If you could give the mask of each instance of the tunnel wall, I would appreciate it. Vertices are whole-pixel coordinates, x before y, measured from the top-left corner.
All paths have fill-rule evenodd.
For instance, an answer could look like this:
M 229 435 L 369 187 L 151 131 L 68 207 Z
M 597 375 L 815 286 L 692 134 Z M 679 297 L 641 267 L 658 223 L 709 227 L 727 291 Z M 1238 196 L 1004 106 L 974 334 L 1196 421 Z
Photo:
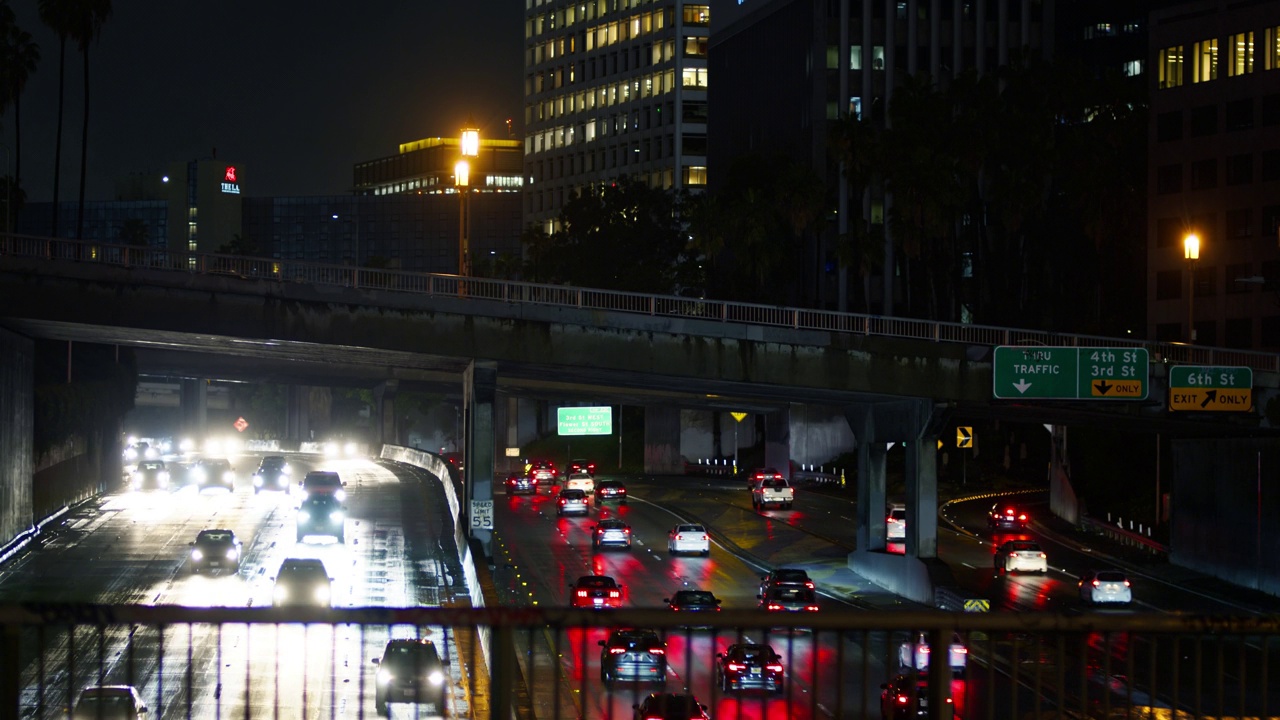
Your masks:
M 1280 472 L 1280 439 L 1203 439 L 1176 441 L 1172 445 L 1174 468 L 1170 533 L 1170 562 L 1237 584 L 1280 596 L 1280 490 L 1275 481 Z
M 27 338 L 0 328 L 0 417 L 5 419 L 0 425 L 0 549 L 31 529 L 34 523 L 32 474 L 33 470 L 34 373 L 34 343 Z

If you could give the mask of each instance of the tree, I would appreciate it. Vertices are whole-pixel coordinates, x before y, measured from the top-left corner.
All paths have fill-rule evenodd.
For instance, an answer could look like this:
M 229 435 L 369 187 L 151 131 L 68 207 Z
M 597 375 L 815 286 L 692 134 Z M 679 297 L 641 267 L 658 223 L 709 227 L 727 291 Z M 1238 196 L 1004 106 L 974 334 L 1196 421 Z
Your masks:
M 64 112 L 65 88 L 65 52 L 67 40 L 74 31 L 75 19 L 72 7 L 75 0 L 37 0 L 39 17 L 43 23 L 55 32 L 59 39 L 59 66 L 57 126 L 55 137 L 55 158 L 54 162 L 51 235 L 57 237 L 58 233 L 60 168 L 61 164 L 61 143 Z
M 83 234 L 86 177 L 87 171 L 87 147 L 90 109 L 90 75 L 89 48 L 100 32 L 102 26 L 112 13 L 111 0 L 72 0 L 75 21 L 72 26 L 72 37 L 76 40 L 83 59 L 83 104 L 82 140 L 76 238 L 81 238 Z
M 17 196 L 21 191 L 21 98 L 29 78 L 37 69 L 40 58 L 39 48 L 30 34 L 19 27 L 11 19 L 0 27 L 0 72 L 0 107 L 5 107 L 12 101 L 14 110 L 14 172 L 12 182 L 6 183 L 6 198 L 7 218 L 16 217 L 15 203 L 20 207 Z M 11 16 L 12 11 L 5 2 L 4 7 Z M 6 232 L 12 231 L 12 227 L 4 227 Z

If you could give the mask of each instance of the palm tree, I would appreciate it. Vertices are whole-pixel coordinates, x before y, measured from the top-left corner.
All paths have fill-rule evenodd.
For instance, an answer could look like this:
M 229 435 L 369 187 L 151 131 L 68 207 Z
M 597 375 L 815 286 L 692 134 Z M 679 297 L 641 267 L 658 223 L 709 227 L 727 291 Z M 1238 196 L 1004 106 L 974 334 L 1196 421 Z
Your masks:
M 71 0 L 38 0 L 38 13 L 42 22 L 57 34 L 59 39 L 59 93 L 55 147 L 54 177 L 51 236 L 56 237 L 58 233 L 59 195 L 61 152 L 61 141 L 64 111 L 65 47 L 73 28 L 73 16 L 71 12 Z
M 30 75 L 34 73 L 40 59 L 39 48 L 29 33 L 12 23 L 2 39 L 3 45 L 0 49 L 4 76 L 0 81 L 3 85 L 0 91 L 4 93 L 5 104 L 11 100 L 14 107 L 14 171 L 13 182 L 8 186 L 9 191 L 6 195 L 6 207 L 12 208 L 14 198 L 11 189 L 21 186 L 21 150 L 20 99 Z M 12 231 L 11 227 L 6 227 L 5 232 Z
M 83 60 L 84 99 L 79 193 L 77 219 L 77 239 L 83 236 L 85 192 L 87 165 L 87 146 L 89 123 L 89 47 L 98 36 L 103 25 L 112 12 L 111 0 L 71 0 L 75 21 L 73 25 L 72 37 L 77 41 Z

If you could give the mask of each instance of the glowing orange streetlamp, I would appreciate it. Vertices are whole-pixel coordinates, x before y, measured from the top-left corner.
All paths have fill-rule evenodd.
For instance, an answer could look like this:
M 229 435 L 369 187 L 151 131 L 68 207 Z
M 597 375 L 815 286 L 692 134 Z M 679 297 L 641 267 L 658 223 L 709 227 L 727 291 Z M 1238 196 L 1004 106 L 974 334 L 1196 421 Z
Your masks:
M 469 217 L 470 171 L 470 164 L 467 158 L 478 157 L 480 143 L 479 130 L 472 127 L 467 127 L 462 130 L 460 138 L 460 151 L 461 159 L 455 164 L 455 182 L 460 199 L 459 264 L 458 275 L 469 276 L 471 272 L 469 241 L 470 229 Z
M 1195 265 L 1199 258 L 1200 248 L 1200 239 L 1196 233 L 1188 233 L 1184 238 L 1184 256 L 1189 265 L 1189 280 L 1187 338 L 1187 343 L 1194 343 L 1196 339 L 1196 332 L 1194 325 Z

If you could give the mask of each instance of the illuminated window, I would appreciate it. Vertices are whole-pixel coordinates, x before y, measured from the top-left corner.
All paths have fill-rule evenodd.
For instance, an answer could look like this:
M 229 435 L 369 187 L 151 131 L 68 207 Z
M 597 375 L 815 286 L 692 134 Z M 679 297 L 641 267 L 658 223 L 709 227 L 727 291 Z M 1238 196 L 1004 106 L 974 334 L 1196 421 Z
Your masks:
M 1263 64 L 1263 68 L 1267 70 L 1275 70 L 1280 69 L 1280 26 L 1268 28 L 1264 31 Z
M 705 186 L 707 181 L 705 166 L 687 166 L 682 168 L 682 184 L 687 187 L 692 186 Z
M 683 12 L 683 21 L 685 25 L 709 25 L 709 5 L 689 5 L 684 7 Z
M 1254 37 L 1252 32 L 1233 34 L 1228 42 L 1231 53 L 1230 63 L 1228 67 L 1228 73 L 1231 77 L 1252 73 L 1254 68 Z
M 1135 77 L 1141 75 L 1143 72 L 1143 60 L 1126 61 L 1122 65 L 1122 71 L 1125 76 L 1130 77 Z
M 707 88 L 707 69 L 703 68 L 684 68 L 682 72 L 683 83 L 683 87 L 688 88 Z
M 850 64 L 849 66 L 851 70 L 862 70 L 862 49 L 860 45 L 852 45 L 850 51 Z
M 1192 83 L 1198 83 L 1218 79 L 1218 42 L 1216 38 L 1198 42 L 1192 45 Z
M 1182 86 L 1183 82 L 1183 49 L 1180 45 L 1160 50 L 1157 55 L 1158 87 L 1163 89 Z
M 684 38 L 684 57 L 697 58 L 703 58 L 707 57 L 708 43 L 708 38 L 704 36 L 688 36 Z
M 872 68 L 875 70 L 883 70 L 885 66 L 884 63 L 884 46 L 874 46 L 872 54 Z

